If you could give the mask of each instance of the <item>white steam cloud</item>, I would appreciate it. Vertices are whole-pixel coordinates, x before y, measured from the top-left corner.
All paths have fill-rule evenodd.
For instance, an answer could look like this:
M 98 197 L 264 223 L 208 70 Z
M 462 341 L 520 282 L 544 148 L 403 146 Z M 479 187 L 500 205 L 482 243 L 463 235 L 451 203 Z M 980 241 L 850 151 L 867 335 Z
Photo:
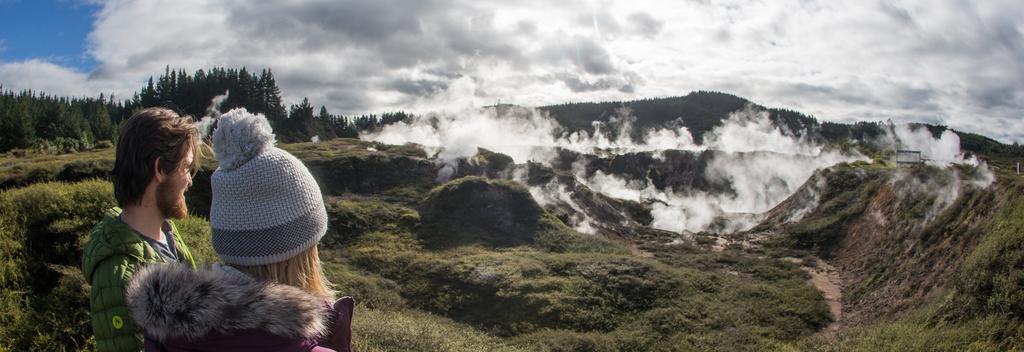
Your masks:
M 902 171 L 890 180 L 890 185 L 898 195 L 906 199 L 916 199 L 921 195 L 927 195 L 923 200 L 929 202 L 920 225 L 924 226 L 954 204 L 964 191 L 970 188 L 984 189 L 995 183 L 995 176 L 983 161 L 975 167 L 963 170 L 947 167 L 942 169 L 938 172 L 925 175 L 916 175 L 909 171 Z
M 595 132 L 579 131 L 555 139 L 556 146 L 582 153 L 593 153 L 600 154 L 610 150 L 617 153 L 652 151 L 660 151 L 672 149 L 681 150 L 698 150 L 702 148 L 695 144 L 691 134 L 684 126 L 676 129 L 656 129 L 648 131 L 641 137 L 642 142 L 634 140 L 631 135 L 636 119 L 629 108 L 619 108 L 608 122 L 596 121 L 592 123 Z
M 475 101 L 451 97 L 455 92 L 467 96 L 473 96 L 475 85 L 470 78 L 457 79 L 450 89 L 426 106 L 438 106 L 437 101 L 453 103 L 444 110 L 416 116 L 410 121 L 388 125 L 379 131 L 363 133 L 359 138 L 389 144 L 415 143 L 424 146 L 432 154 L 437 153 L 441 160 L 451 160 L 473 156 L 479 147 L 510 155 L 519 164 L 527 161 L 546 162 L 553 156 L 552 149 L 557 147 L 584 153 L 593 153 L 607 149 L 615 149 L 621 152 L 652 151 L 671 149 L 699 150 L 687 128 L 669 129 L 657 129 L 649 132 L 638 142 L 629 137 L 635 120 L 628 109 L 622 109 L 606 123 L 594 122 L 594 134 L 583 131 L 560 135 L 554 133 L 563 127 L 551 117 L 533 108 L 499 106 L 485 109 L 477 108 Z
M 211 104 L 207 107 L 205 116 L 200 121 L 196 123 L 202 137 L 202 139 L 206 139 L 212 132 L 213 125 L 217 118 L 221 115 L 220 108 L 223 103 L 229 96 L 229 91 L 225 91 L 224 94 L 215 96 L 211 101 Z
M 569 216 L 569 224 L 578 232 L 592 235 L 597 234 L 598 230 L 595 226 L 595 221 L 584 208 L 579 205 L 572 197 L 572 193 L 568 190 L 567 186 L 559 184 L 556 182 L 550 182 L 542 186 L 528 187 L 532 197 L 542 206 L 555 205 L 565 205 L 574 211 Z M 512 178 L 526 185 L 526 175 L 523 173 L 518 173 Z
M 815 156 L 820 154 L 823 146 L 808 141 L 804 138 L 795 138 L 783 133 L 781 129 L 773 125 L 767 111 L 758 111 L 748 108 L 732 114 L 726 123 L 716 129 L 705 137 L 703 145 L 709 149 L 722 151 L 731 153 L 764 151 L 784 154 L 805 155 Z
M 732 114 L 723 124 L 706 135 L 704 147 L 718 152 L 705 168 L 705 175 L 709 180 L 724 181 L 732 187 L 735 193 L 717 193 L 689 190 L 658 190 L 647 180 L 626 180 L 599 172 L 589 179 L 578 173 L 577 177 L 594 190 L 616 198 L 652 203 L 652 227 L 675 232 L 732 232 L 744 230 L 756 225 L 760 218 L 756 215 L 764 213 L 790 196 L 813 175 L 816 170 L 844 162 L 867 159 L 859 154 L 843 154 L 837 151 L 823 151 L 823 147 L 802 139 L 789 137 L 770 123 L 765 114 L 747 109 Z
M 930 130 L 925 127 L 905 124 L 892 125 L 890 131 L 887 135 L 888 143 L 896 149 L 913 151 L 921 153 L 921 157 L 925 163 L 936 166 L 946 166 L 957 164 L 979 165 L 979 161 L 973 156 L 967 158 L 961 150 L 959 135 L 950 130 L 945 130 L 938 137 L 934 137 Z
M 901 197 L 912 197 L 918 195 L 928 195 L 931 203 L 923 217 L 922 224 L 926 224 L 954 204 L 965 189 L 970 187 L 984 189 L 995 183 L 996 177 L 986 163 L 973 156 L 966 157 L 961 148 L 959 136 L 951 130 L 945 130 L 936 138 L 927 127 L 901 124 L 890 126 L 887 142 L 895 149 L 908 151 L 919 152 L 924 163 L 941 168 L 940 172 L 922 178 L 915 176 L 910 172 L 900 172 L 890 183 Z M 963 172 L 953 167 L 958 164 L 974 166 Z

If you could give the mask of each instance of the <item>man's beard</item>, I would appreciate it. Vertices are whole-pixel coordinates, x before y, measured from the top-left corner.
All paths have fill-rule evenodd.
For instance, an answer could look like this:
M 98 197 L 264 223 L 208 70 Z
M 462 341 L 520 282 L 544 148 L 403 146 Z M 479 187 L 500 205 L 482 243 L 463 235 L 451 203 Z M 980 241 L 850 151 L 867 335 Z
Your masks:
M 159 184 L 157 190 L 157 204 L 158 208 L 166 218 L 177 219 L 182 219 L 186 217 L 188 213 L 187 205 L 183 196 L 172 190 L 171 183 L 169 180 Z

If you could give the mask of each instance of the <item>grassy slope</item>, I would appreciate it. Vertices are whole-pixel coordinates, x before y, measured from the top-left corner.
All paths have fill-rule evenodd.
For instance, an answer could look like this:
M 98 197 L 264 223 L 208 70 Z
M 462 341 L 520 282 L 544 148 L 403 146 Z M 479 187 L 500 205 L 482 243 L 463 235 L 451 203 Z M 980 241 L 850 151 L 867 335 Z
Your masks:
M 54 181 L 74 181 L 103 176 L 113 168 L 114 148 L 93 151 L 59 155 L 32 153 L 22 157 L 15 157 L 12 153 L 0 154 L 0 189 L 5 189 L 43 182 Z
M 1017 202 L 1004 207 L 958 278 L 956 297 L 968 297 L 972 314 L 934 308 L 951 318 L 935 320 L 936 313 L 852 329 L 840 335 L 838 342 L 817 341 L 808 337 L 830 321 L 819 293 L 806 284 L 806 275 L 795 266 L 767 256 L 753 256 L 729 249 L 721 253 L 709 252 L 706 246 L 692 243 L 648 248 L 654 258 L 635 257 L 613 243 L 597 240 L 593 246 L 547 247 L 530 242 L 498 247 L 478 243 L 437 248 L 424 246 L 424 239 L 439 234 L 419 219 L 420 198 L 431 194 L 419 187 L 398 187 L 389 195 L 340 193 L 330 201 L 331 231 L 323 246 L 329 274 L 341 293 L 354 295 L 360 303 L 356 326 L 357 346 L 364 350 L 420 350 L 433 351 L 486 350 L 727 350 L 810 349 L 871 350 L 881 346 L 907 347 L 942 346 L 946 349 L 1013 346 L 1013 336 L 1020 336 L 1019 319 L 1005 312 L 1019 312 L 1020 242 L 1023 205 Z M 90 349 L 86 296 L 77 263 L 86 231 L 112 202 L 109 182 L 86 181 L 71 184 L 51 183 L 9 189 L 0 194 L 0 308 L 0 349 L 26 350 Z M 335 144 L 304 144 L 283 146 L 303 157 L 325 161 L 376 155 L 363 146 L 347 148 L 353 141 L 340 141 Z M 215 258 L 209 243 L 208 223 L 199 216 L 180 222 L 194 252 L 207 261 Z M 70 159 L 38 159 L 40 169 L 63 168 Z M 19 172 L 34 169 L 33 162 L 22 161 Z M 807 226 L 821 230 L 830 226 Z
M 759 350 L 782 346 L 782 342 L 809 335 L 829 322 L 829 316 L 818 292 L 806 284 L 806 275 L 796 267 L 774 259 L 753 259 L 733 254 L 704 254 L 700 260 L 689 259 L 700 249 L 682 246 L 666 247 L 652 259 L 631 256 L 623 246 L 601 239 L 578 235 L 563 226 L 534 233 L 561 232 L 578 244 L 570 246 L 551 246 L 536 238 L 507 241 L 492 239 L 482 241 L 471 240 L 488 226 L 475 219 L 501 218 L 501 216 L 452 216 L 439 223 L 457 222 L 465 226 L 444 226 L 447 231 L 439 233 L 435 226 L 397 228 L 386 226 L 366 228 L 356 239 L 333 251 L 332 260 L 361 273 L 341 280 L 369 281 L 351 289 L 359 297 L 391 297 L 386 304 L 371 301 L 370 306 L 409 307 L 444 316 L 497 336 L 507 336 L 513 345 L 534 350 Z M 426 202 L 424 221 L 431 224 L 439 208 L 458 215 L 468 210 L 458 206 L 473 203 L 465 194 L 489 194 L 495 190 L 483 186 L 508 187 L 513 197 L 519 186 L 467 177 L 434 190 Z M 437 236 L 448 236 L 456 242 L 436 247 Z M 348 200 L 345 209 L 373 208 L 375 200 L 368 200 L 365 207 L 355 206 Z M 731 273 L 707 269 L 711 264 L 738 270 Z M 547 220 L 548 214 L 533 214 Z M 393 209 L 396 214 L 410 209 Z M 395 217 L 385 212 L 379 216 Z

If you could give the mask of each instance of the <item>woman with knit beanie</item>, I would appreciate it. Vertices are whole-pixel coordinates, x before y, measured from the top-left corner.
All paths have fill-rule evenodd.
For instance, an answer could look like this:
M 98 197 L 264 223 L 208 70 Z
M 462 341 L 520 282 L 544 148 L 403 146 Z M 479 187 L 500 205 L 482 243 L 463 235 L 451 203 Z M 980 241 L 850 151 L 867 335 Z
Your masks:
M 208 270 L 195 272 L 181 265 L 151 265 L 137 272 L 126 291 L 127 303 L 134 319 L 145 331 L 146 351 L 350 351 L 353 302 L 348 296 L 333 302 L 334 294 L 322 270 L 316 245 L 326 232 L 327 214 L 318 185 L 302 162 L 287 152 L 276 147 L 272 131 L 265 117 L 249 113 L 243 109 L 235 109 L 221 116 L 213 136 L 214 153 L 220 164 L 211 178 L 212 198 L 210 217 L 213 247 L 221 261 Z

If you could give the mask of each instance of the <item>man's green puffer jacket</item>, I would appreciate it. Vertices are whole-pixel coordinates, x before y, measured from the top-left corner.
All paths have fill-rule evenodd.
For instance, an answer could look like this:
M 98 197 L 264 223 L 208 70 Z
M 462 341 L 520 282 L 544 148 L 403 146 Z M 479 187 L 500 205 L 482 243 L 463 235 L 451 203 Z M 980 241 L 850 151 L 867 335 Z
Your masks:
M 92 284 L 90 296 L 91 324 L 96 337 L 96 351 L 139 351 L 143 349 L 143 339 L 142 332 L 132 320 L 125 305 L 124 289 L 141 264 L 158 263 L 164 262 L 157 252 L 130 227 L 119 219 L 121 209 L 114 208 L 107 211 L 102 221 L 93 228 L 83 251 L 82 268 L 85 279 Z M 173 223 L 168 220 L 174 235 L 175 245 L 181 262 L 195 268 L 195 260 L 182 240 L 182 236 Z

